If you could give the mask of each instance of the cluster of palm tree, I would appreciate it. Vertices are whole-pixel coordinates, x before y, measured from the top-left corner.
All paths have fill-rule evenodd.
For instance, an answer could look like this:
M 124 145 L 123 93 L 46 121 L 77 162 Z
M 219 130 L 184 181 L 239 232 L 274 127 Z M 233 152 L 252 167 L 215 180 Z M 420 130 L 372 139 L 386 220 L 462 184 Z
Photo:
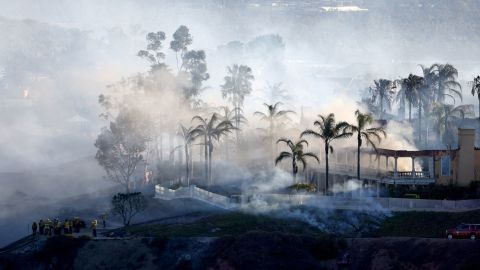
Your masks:
M 269 154 L 272 159 L 274 155 L 274 137 L 279 131 L 281 127 L 285 122 L 290 120 L 288 116 L 290 114 L 295 114 L 295 112 L 291 110 L 281 110 L 282 102 L 276 102 L 275 104 L 271 104 L 263 103 L 266 108 L 266 112 L 262 112 L 258 111 L 254 112 L 254 116 L 260 117 L 260 120 L 267 123 L 267 128 L 257 128 L 265 134 L 265 137 L 269 144 Z
M 221 137 L 226 136 L 234 130 L 236 129 L 230 120 L 222 118 L 219 114 L 213 113 L 210 117 L 204 118 L 197 115 L 192 118 L 192 122 L 197 122 L 198 125 L 186 128 L 181 124 L 179 134 L 182 137 L 186 160 L 186 179 L 189 186 L 190 180 L 190 168 L 191 158 L 189 150 L 195 140 L 201 140 L 200 145 L 203 145 L 204 149 L 204 173 L 206 181 L 211 184 L 212 182 L 212 157 L 215 147 L 214 142 L 219 141 Z
M 408 121 L 412 124 L 412 109 L 417 108 L 417 141 L 422 144 L 422 138 L 427 142 L 428 138 L 424 135 L 422 121 L 425 117 L 435 124 L 435 129 L 440 138 L 444 143 L 448 142 L 447 138 L 451 137 L 454 121 L 441 121 L 446 119 L 461 118 L 473 114 L 471 105 L 453 106 L 458 101 L 462 101 L 462 88 L 460 84 L 457 80 L 458 74 L 458 70 L 451 64 L 436 64 L 429 66 L 420 65 L 422 72 L 422 76 L 411 74 L 408 77 L 393 81 L 384 79 L 374 80 L 374 87 L 370 88 L 370 92 L 371 96 L 368 100 L 369 110 L 376 114 L 380 119 L 384 119 L 386 112 L 390 110 L 393 102 L 398 103 L 398 115 L 400 119 L 404 119 L 405 112 L 408 107 Z M 472 94 L 480 94 L 480 84 L 473 82 Z M 446 118 L 444 114 L 449 114 Z
M 371 145 L 375 150 L 377 144 L 381 142 L 382 136 L 386 138 L 386 134 L 382 127 L 371 127 L 374 121 L 372 115 L 368 113 L 361 113 L 358 109 L 355 113 L 356 123 L 351 124 L 344 121 L 337 122 L 333 113 L 326 115 L 318 115 L 319 119 L 313 122 L 315 129 L 308 129 L 302 132 L 298 141 L 294 142 L 290 139 L 283 138 L 278 140 L 277 143 L 283 142 L 289 147 L 288 151 L 282 151 L 275 160 L 276 165 L 284 159 L 291 159 L 292 163 L 292 174 L 294 182 L 296 181 L 296 176 L 298 172 L 298 162 L 300 162 L 304 171 L 307 166 L 306 157 L 314 158 L 318 162 L 321 162 L 316 154 L 309 152 L 304 152 L 304 145 L 308 146 L 308 142 L 302 138 L 310 136 L 320 139 L 323 143 L 325 154 L 325 190 L 328 195 L 329 188 L 329 154 L 332 154 L 334 150 L 332 143 L 337 140 L 349 138 L 356 135 L 357 141 L 357 178 L 360 179 L 360 149 L 365 141 L 367 145 Z

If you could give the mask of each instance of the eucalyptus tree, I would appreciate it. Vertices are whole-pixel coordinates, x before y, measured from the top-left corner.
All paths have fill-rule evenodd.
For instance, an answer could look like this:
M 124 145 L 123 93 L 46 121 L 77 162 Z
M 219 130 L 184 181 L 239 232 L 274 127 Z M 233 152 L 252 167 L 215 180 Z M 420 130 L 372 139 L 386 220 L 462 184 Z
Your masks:
M 224 83 L 221 88 L 222 97 L 230 102 L 234 108 L 242 108 L 245 97 L 251 93 L 252 89 L 252 82 L 254 79 L 251 68 L 247 66 L 234 64 L 232 67 L 227 67 L 227 76 L 224 77 Z M 238 132 L 241 123 L 237 119 L 234 125 Z M 238 140 L 238 133 L 237 138 Z
M 195 132 L 193 132 L 194 128 L 193 127 L 189 127 L 187 128 L 182 125 L 180 125 L 180 129 L 178 133 L 178 136 L 182 138 L 183 142 L 182 146 L 185 154 L 186 168 L 185 166 L 186 172 L 186 179 L 185 177 L 188 186 L 190 186 L 190 165 L 191 161 L 190 150 L 191 146 L 195 139 Z
M 390 80 L 385 79 L 381 79 L 377 80 L 374 80 L 375 87 L 369 89 L 372 95 L 372 101 L 378 105 L 380 109 L 379 117 L 383 120 L 384 112 L 384 105 L 389 109 L 391 108 L 391 104 L 395 93 L 394 89 L 396 88 L 395 83 Z
M 274 151 L 273 149 L 274 135 L 277 130 L 278 126 L 284 121 L 289 120 L 288 114 L 295 114 L 295 112 L 291 110 L 280 110 L 280 106 L 284 103 L 278 102 L 274 104 L 269 104 L 263 103 L 266 108 L 266 112 L 262 112 L 258 111 L 254 112 L 254 116 L 259 116 L 261 120 L 267 122 L 269 128 L 265 129 L 260 129 L 266 131 L 267 137 L 269 141 L 270 145 L 270 156 L 273 157 Z
M 352 133 L 348 131 L 349 124 L 343 121 L 339 122 L 336 122 L 334 114 L 330 113 L 328 116 L 319 115 L 319 120 L 314 121 L 314 126 L 318 127 L 318 131 L 310 129 L 305 130 L 301 133 L 301 137 L 307 136 L 311 136 L 319 138 L 323 141 L 324 145 L 325 154 L 326 162 L 326 191 L 327 195 L 328 193 L 329 164 L 329 153 L 333 153 L 333 149 L 332 142 L 339 139 L 347 138 L 352 136 Z
M 203 137 L 204 148 L 205 152 L 205 178 L 210 184 L 212 180 L 211 176 L 212 162 L 211 164 L 214 147 L 213 143 L 215 139 L 217 141 L 222 137 L 220 136 L 225 136 L 229 133 L 235 128 L 231 122 L 227 120 L 222 120 L 220 116 L 216 113 L 214 113 L 208 118 L 202 118 L 201 116 L 197 116 L 193 117 L 192 121 L 195 120 L 199 122 L 199 125 L 191 132 L 197 137 Z
M 474 114 L 473 105 L 461 105 L 457 106 L 438 103 L 432 105 L 431 113 L 434 118 L 434 122 L 438 132 L 440 138 L 444 144 L 449 145 L 453 143 L 454 132 L 453 131 L 453 127 L 456 123 L 457 125 L 467 116 L 473 116 Z
M 123 185 L 127 193 L 132 189 L 132 177 L 136 171 L 139 163 L 145 159 L 143 155 L 147 148 L 147 143 L 150 139 L 150 130 L 151 124 L 146 116 L 138 110 L 132 109 L 123 109 L 116 117 L 114 121 L 111 121 L 109 127 L 105 127 L 98 136 L 95 143 L 97 150 L 95 158 L 98 162 L 105 170 L 109 178 L 113 181 Z
M 207 72 L 206 55 L 203 50 L 191 50 L 184 53 L 182 57 L 183 61 L 182 66 L 184 68 L 184 72 L 188 73 L 188 84 L 184 88 L 184 98 L 190 102 L 193 98 L 197 98 L 200 93 L 204 88 L 202 86 L 203 82 L 209 79 L 210 77 L 209 73 Z
M 151 71 L 155 71 L 167 67 L 163 61 L 166 55 L 162 51 L 162 43 L 166 37 L 164 32 L 160 31 L 158 32 L 151 32 L 147 34 L 146 39 L 148 43 L 146 50 L 141 50 L 136 54 L 140 57 L 146 59 L 150 63 L 151 67 Z
M 184 55 L 188 50 L 188 46 L 192 44 L 192 36 L 190 35 L 188 27 L 181 25 L 174 33 L 173 35 L 173 39 L 170 43 L 170 48 L 174 51 L 176 55 L 176 59 L 177 69 L 179 71 L 182 69 L 179 65 L 179 59 L 178 55 L 180 52 L 180 57 L 183 61 Z M 182 66 L 183 68 L 183 64 L 182 62 Z
M 453 65 L 446 63 L 448 64 L 435 64 L 432 66 L 436 67 L 437 73 L 437 77 L 438 81 L 437 83 L 436 98 L 435 100 L 440 103 L 444 103 L 445 97 L 451 97 L 455 102 L 456 98 L 462 99 L 462 89 L 460 83 L 456 81 L 458 75 L 458 71 Z
M 370 145 L 376 150 L 377 145 L 376 144 L 381 142 L 382 138 L 381 136 L 386 137 L 386 133 L 382 127 L 368 127 L 373 124 L 374 120 L 371 114 L 367 113 L 366 114 L 362 113 L 357 109 L 355 112 L 356 123 L 349 126 L 349 131 L 355 135 L 356 133 L 357 143 L 357 179 L 361 180 L 360 179 L 360 150 L 365 140 L 367 146 Z
M 313 153 L 309 152 L 304 152 L 304 144 L 308 146 L 308 142 L 305 140 L 299 140 L 294 142 L 289 139 L 282 138 L 277 141 L 277 144 L 281 142 L 285 143 L 289 147 L 289 151 L 284 151 L 280 152 L 279 156 L 275 160 L 275 166 L 280 162 L 285 159 L 292 159 L 292 171 L 293 183 L 296 183 L 296 176 L 298 172 L 298 162 L 302 163 L 303 172 L 307 166 L 307 160 L 306 162 L 307 157 L 313 158 L 319 162 L 320 162 L 318 156 Z
M 475 77 L 472 83 L 472 89 L 471 91 L 472 95 L 477 95 L 479 102 L 479 119 L 480 117 L 480 76 L 476 76 L 478 77 Z

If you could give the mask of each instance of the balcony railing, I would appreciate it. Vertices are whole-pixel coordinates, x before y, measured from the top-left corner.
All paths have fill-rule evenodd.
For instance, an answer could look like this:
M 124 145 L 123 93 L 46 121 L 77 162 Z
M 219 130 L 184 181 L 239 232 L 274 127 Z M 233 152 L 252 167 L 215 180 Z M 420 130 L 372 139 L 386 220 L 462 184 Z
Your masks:
M 408 171 L 398 171 L 396 175 L 395 174 L 393 171 L 389 171 L 388 173 L 389 177 L 396 178 L 431 178 L 430 173 L 427 171 L 414 171 L 416 172 Z

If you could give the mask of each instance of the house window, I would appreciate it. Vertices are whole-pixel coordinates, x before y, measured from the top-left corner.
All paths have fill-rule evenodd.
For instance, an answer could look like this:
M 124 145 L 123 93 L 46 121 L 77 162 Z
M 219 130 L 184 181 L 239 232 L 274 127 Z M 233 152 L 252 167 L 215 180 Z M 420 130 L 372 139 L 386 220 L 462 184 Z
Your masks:
M 444 176 L 450 176 L 450 157 L 448 156 L 442 156 L 441 161 L 441 175 Z

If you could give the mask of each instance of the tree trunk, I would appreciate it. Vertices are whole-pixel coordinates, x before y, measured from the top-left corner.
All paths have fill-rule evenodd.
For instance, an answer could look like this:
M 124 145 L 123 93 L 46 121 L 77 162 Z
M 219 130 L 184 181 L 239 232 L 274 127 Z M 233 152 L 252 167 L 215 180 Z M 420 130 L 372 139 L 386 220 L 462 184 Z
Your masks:
M 175 155 L 174 148 L 174 137 L 171 133 L 167 134 L 169 135 L 169 160 L 171 163 L 175 163 L 175 159 L 174 156 Z
M 160 161 L 163 161 L 163 135 L 160 135 L 160 144 L 159 142 L 160 146 L 160 152 L 159 150 L 160 156 L 159 154 Z
M 204 140 L 204 161 L 205 177 L 205 181 L 208 183 L 208 151 L 207 139 L 207 135 L 205 133 Z
M 381 109 L 380 114 L 380 119 L 383 119 L 383 95 L 380 95 L 380 111 Z
M 326 164 L 325 185 L 325 195 L 328 195 L 328 190 L 329 166 L 329 156 L 328 158 L 329 150 L 329 144 L 327 143 L 325 143 L 325 156 Z
M 273 119 L 270 119 L 269 128 L 269 134 L 268 134 L 270 142 L 270 159 L 273 160 L 275 159 L 276 154 L 274 149 L 275 149 L 273 134 L 273 128 L 274 130 L 273 123 Z
M 480 118 L 480 92 L 478 96 L 479 102 L 479 120 Z
M 411 109 L 412 105 L 411 101 L 409 101 L 409 122 L 411 122 Z
M 240 123 L 239 114 L 238 109 L 239 111 L 239 106 L 238 102 L 234 102 L 235 120 L 235 127 L 236 141 L 236 145 L 238 148 L 239 138 L 239 127 Z
M 178 73 L 180 71 L 178 57 L 178 52 L 175 53 L 176 58 L 177 72 Z
M 213 146 L 210 141 L 209 144 L 209 149 L 208 166 L 208 170 L 209 184 L 213 184 L 212 177 L 212 158 Z
M 296 163 L 295 158 L 292 158 L 292 172 L 293 180 L 293 184 L 296 184 L 296 173 L 297 175 Z
M 357 139 L 358 144 L 357 145 L 357 179 L 360 180 L 360 155 L 361 141 L 360 134 Z
M 419 124 L 418 129 L 418 138 L 420 144 L 421 142 L 421 131 L 422 133 L 421 124 L 421 112 L 422 108 L 421 104 L 419 104 L 418 111 L 418 120 Z
M 185 156 L 186 172 L 186 178 L 187 186 L 190 186 L 190 172 L 189 161 L 189 157 L 188 144 L 185 144 L 184 149 L 185 147 Z

